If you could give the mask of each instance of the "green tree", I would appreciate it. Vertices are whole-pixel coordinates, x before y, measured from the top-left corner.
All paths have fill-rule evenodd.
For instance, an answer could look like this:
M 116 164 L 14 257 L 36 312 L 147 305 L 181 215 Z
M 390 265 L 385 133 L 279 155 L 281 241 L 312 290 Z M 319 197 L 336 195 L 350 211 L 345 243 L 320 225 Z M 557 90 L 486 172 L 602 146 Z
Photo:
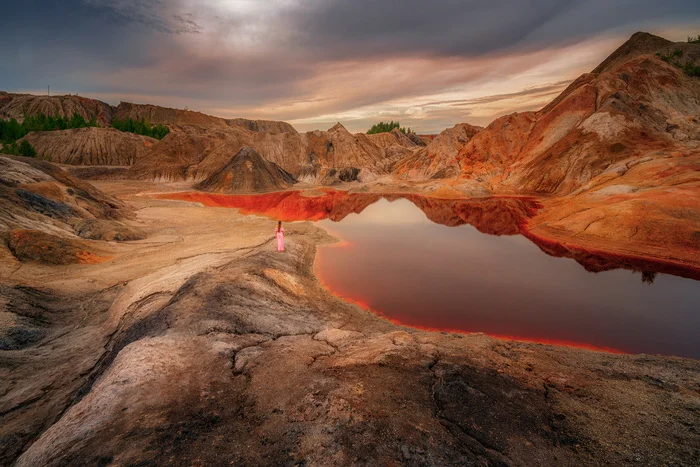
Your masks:
M 131 118 L 129 118 L 122 120 L 115 118 L 112 122 L 112 127 L 123 132 L 129 132 L 151 137 L 155 138 L 160 140 L 167 135 L 170 131 L 168 127 L 160 124 L 153 125 L 144 119 L 135 120 Z
M 36 157 L 36 151 L 33 147 L 27 140 L 23 140 L 20 144 L 18 150 L 19 155 L 21 155 L 27 157 Z
M 391 132 L 395 128 L 399 129 L 403 133 L 410 133 L 413 131 L 409 128 L 407 129 L 400 126 L 400 122 L 396 122 L 392 121 L 387 123 L 382 121 L 372 126 L 367 132 L 367 134 L 374 134 L 386 132 Z

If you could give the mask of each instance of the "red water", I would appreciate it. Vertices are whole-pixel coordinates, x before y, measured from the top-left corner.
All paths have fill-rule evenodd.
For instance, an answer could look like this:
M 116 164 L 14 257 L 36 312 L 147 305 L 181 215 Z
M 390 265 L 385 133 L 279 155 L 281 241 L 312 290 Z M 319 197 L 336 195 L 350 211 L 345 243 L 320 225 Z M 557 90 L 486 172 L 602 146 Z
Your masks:
M 283 192 L 264 195 L 237 196 L 194 193 L 179 193 L 162 197 L 200 202 L 205 205 L 237 208 L 246 214 L 260 214 L 281 221 L 314 220 L 345 241 L 341 244 L 319 249 L 316 261 L 316 274 L 329 291 L 397 323 L 423 329 L 459 332 L 481 332 L 505 338 L 610 351 L 661 353 L 700 358 L 700 343 L 696 337 L 700 327 L 700 287 L 697 281 L 657 273 L 674 272 L 673 267 L 636 258 L 625 258 L 610 254 L 596 254 L 539 241 L 537 245 L 519 234 L 539 206 L 536 200 L 525 198 L 497 198 L 462 200 L 443 200 L 413 195 L 379 195 L 325 190 L 322 196 L 308 197 L 298 192 Z M 645 271 L 644 276 L 628 269 Z M 567 255 L 575 260 L 554 257 Z

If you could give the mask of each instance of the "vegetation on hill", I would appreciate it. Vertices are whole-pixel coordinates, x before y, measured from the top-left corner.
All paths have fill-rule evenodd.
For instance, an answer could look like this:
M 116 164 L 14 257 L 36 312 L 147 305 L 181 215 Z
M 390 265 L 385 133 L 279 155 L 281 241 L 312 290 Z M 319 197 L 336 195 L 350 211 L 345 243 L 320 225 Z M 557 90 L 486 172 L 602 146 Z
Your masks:
M 410 127 L 409 129 L 400 126 L 400 122 L 394 122 L 393 120 L 390 122 L 380 122 L 372 126 L 367 132 L 367 134 L 375 134 L 387 132 L 391 132 L 395 128 L 399 129 L 404 134 L 413 132 Z
M 30 132 L 35 131 L 48 131 L 90 127 L 98 126 L 94 118 L 87 121 L 79 114 L 75 114 L 69 119 L 59 116 L 49 116 L 42 114 L 38 114 L 25 117 L 22 123 L 17 122 L 15 118 L 8 120 L 0 120 L 0 142 L 5 143 L 11 143 L 23 137 Z
M 689 36 L 687 40 L 688 43 L 700 43 L 700 35 L 694 37 L 693 36 Z
M 82 115 L 75 113 L 69 119 L 58 115 L 50 116 L 44 114 L 26 115 L 21 124 L 14 118 L 7 120 L 0 119 L 0 144 L 10 145 L 31 132 L 36 131 L 50 131 L 92 127 L 98 127 L 95 117 L 87 121 Z M 115 129 L 155 138 L 160 140 L 169 133 L 169 127 L 160 124 L 152 125 L 144 119 L 134 120 L 129 118 L 124 120 L 115 119 L 112 125 Z M 16 144 L 13 148 L 20 148 Z
M 34 148 L 28 141 L 24 140 L 19 145 L 14 141 L 2 145 L 2 148 L 0 149 L 0 153 L 6 154 L 17 155 L 28 157 L 36 157 L 37 154 Z
M 155 138 L 159 140 L 166 136 L 170 131 L 167 126 L 160 124 L 152 125 L 144 119 L 136 120 L 129 118 L 121 120 L 115 118 L 111 124 L 114 128 L 123 132 L 129 132 Z
M 683 51 L 679 49 L 675 49 L 670 55 L 664 55 L 660 53 L 655 54 L 664 61 L 673 65 L 683 70 L 688 76 L 695 77 L 700 77 L 700 66 L 695 65 L 692 61 L 688 61 L 684 65 L 680 60 L 683 55 Z M 699 38 L 695 39 L 689 37 L 687 42 L 700 42 L 700 36 L 697 37 Z

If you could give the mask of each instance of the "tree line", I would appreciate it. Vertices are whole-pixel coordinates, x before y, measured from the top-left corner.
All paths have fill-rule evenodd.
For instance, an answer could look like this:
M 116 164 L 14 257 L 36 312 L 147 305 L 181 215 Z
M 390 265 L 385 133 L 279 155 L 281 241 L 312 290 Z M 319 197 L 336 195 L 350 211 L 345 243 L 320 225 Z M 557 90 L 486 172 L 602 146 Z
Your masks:
M 14 118 L 7 120 L 0 120 L 0 141 L 4 144 L 8 144 L 17 140 L 23 137 L 30 132 L 35 131 L 46 131 L 61 130 L 77 128 L 93 127 L 97 126 L 95 118 L 86 121 L 82 115 L 75 113 L 68 119 L 58 115 L 52 116 L 48 116 L 44 114 L 38 114 L 25 117 L 21 124 Z
M 400 127 L 400 122 L 394 122 L 393 120 L 390 122 L 384 122 L 380 121 L 379 123 L 373 125 L 367 132 L 367 134 L 375 134 L 387 132 L 391 132 L 394 128 L 398 128 L 403 134 L 409 133 L 413 133 L 413 129 L 412 131 L 411 128 Z
M 153 125 L 142 117 L 140 120 L 136 120 L 129 118 L 122 120 L 115 118 L 112 122 L 112 127 L 123 132 L 129 132 L 154 138 L 159 140 L 166 136 L 170 131 L 167 126 L 160 124 Z
M 2 148 L 0 152 L 7 154 L 22 155 L 28 157 L 36 157 L 36 152 L 32 145 L 26 140 L 17 145 L 17 141 L 31 132 L 38 131 L 51 131 L 93 127 L 98 127 L 95 117 L 87 121 L 81 114 L 75 113 L 68 119 L 59 115 L 50 116 L 42 113 L 34 115 L 26 115 L 21 123 L 14 118 L 7 120 L 0 119 L 0 144 Z M 159 140 L 166 136 L 170 131 L 168 127 L 160 124 L 153 125 L 143 118 L 136 120 L 129 118 L 121 120 L 115 118 L 112 123 L 112 127 L 123 132 L 129 132 L 155 138 Z

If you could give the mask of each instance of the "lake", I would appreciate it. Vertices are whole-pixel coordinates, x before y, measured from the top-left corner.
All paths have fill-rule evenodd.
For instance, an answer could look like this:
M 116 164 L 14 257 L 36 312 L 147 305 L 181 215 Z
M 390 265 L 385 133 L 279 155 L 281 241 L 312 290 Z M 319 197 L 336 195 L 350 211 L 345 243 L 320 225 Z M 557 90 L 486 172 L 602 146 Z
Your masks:
M 295 192 L 283 192 L 264 195 L 236 196 L 200 194 L 179 194 L 174 198 L 202 202 L 206 205 L 234 207 L 247 214 L 261 214 L 284 221 L 313 220 L 344 242 L 320 247 L 316 262 L 316 272 L 326 287 L 335 294 L 358 303 L 395 322 L 419 328 L 468 332 L 483 332 L 491 335 L 525 340 L 635 353 L 654 353 L 700 358 L 700 281 L 664 273 L 663 265 L 578 252 L 559 252 L 546 245 L 539 246 L 521 234 L 522 226 L 538 207 L 537 201 L 526 198 L 492 198 L 473 200 L 441 200 L 414 195 L 355 194 L 328 190 L 324 196 L 308 197 Z

